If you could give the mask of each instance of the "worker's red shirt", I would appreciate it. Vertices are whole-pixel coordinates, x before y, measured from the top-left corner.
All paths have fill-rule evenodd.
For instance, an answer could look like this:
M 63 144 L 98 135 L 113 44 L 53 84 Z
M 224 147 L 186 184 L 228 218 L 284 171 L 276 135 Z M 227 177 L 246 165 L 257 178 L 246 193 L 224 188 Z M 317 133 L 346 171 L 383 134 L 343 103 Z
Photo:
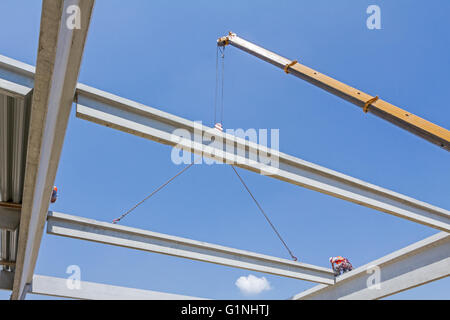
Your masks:
M 332 260 L 332 264 L 336 264 L 338 265 L 344 262 L 345 262 L 346 259 L 340 256 L 336 256 L 338 257 L 334 257 Z

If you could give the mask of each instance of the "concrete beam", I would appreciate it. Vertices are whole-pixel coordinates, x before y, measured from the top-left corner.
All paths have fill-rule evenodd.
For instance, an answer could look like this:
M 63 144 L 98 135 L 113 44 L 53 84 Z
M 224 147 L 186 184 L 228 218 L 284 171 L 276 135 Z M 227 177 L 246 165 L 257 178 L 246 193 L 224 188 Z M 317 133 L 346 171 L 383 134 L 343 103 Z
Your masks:
M 339 198 L 444 231 L 450 232 L 450 215 L 449 211 L 334 171 L 246 140 L 161 111 L 121 97 L 80 84 L 77 87 L 77 117 L 161 143 L 177 147 L 208 158 L 235 165 L 248 170 L 267 175 L 271 177 L 327 194 Z
M 4 90 L 9 90 L 16 94 L 25 95 L 28 91 L 34 87 L 34 81 L 35 67 L 2 55 L 0 55 L 0 77 L 3 81 L 2 82 L 5 87 Z M 13 84 L 11 87 L 11 83 Z
M 16 230 L 19 226 L 20 220 L 20 215 L 21 209 L 19 208 L 2 206 L 0 202 L 0 229 L 6 229 L 12 231 Z
M 32 90 L 32 88 L 31 88 L 0 78 L 0 93 L 3 94 L 13 97 L 18 98 L 23 98 L 30 94 Z
M 319 283 L 334 284 L 334 276 L 332 270 L 307 264 L 236 249 L 164 234 L 88 219 L 55 212 L 48 212 L 47 234 L 56 235 L 85 240 L 157 253 L 244 269 Z
M 370 300 L 379 299 L 446 277 L 450 275 L 450 233 L 441 232 L 428 238 L 406 247 L 344 274 L 337 278 L 335 286 L 319 285 L 294 296 L 292 299 L 299 300 L 331 300 L 337 299 Z M 378 283 L 380 287 L 373 287 L 374 283 Z M 378 267 L 379 272 L 375 271 L 374 267 Z M 378 278 L 378 282 L 374 281 Z
M 14 274 L 14 272 L 10 272 L 2 270 L 0 270 L 0 290 L 12 290 L 13 286 Z
M 357 203 L 442 230 L 448 231 L 448 211 L 410 198 L 341 174 L 299 159 L 279 153 L 283 166 L 289 165 L 294 169 L 292 173 L 284 168 L 282 174 L 273 177 Z M 102 113 L 110 114 L 110 105 L 119 104 L 123 108 L 142 119 L 127 119 L 120 116 L 112 127 L 170 145 L 178 144 L 181 139 L 169 135 L 169 140 L 163 132 L 171 132 L 165 126 L 188 129 L 191 133 L 195 123 L 131 101 L 79 84 L 77 91 L 80 100 L 90 108 L 94 104 L 103 104 L 106 111 L 96 110 L 99 108 L 91 108 L 99 114 L 89 120 L 111 126 L 103 117 Z M 33 67 L 0 55 L 0 78 L 7 81 L 0 82 L 0 88 L 8 94 L 25 95 L 33 86 L 35 69 Z M 230 157 L 235 161 L 241 161 L 253 154 L 260 148 L 266 152 L 267 149 L 225 134 L 227 144 L 234 140 L 238 148 L 247 150 L 245 157 Z M 270 172 L 267 167 L 254 162 L 249 161 L 246 165 L 238 164 L 238 166 L 257 172 Z M 435 279 L 443 274 L 439 264 L 433 264 L 422 270 L 426 274 L 435 275 L 430 278 Z M 199 145 L 185 141 L 178 145 L 187 146 L 193 151 L 197 153 Z M 406 273 L 406 277 L 413 275 L 421 283 L 423 273 Z M 78 117 L 89 119 L 91 115 L 84 114 L 80 103 Z M 201 141 L 200 147 L 204 149 L 204 155 L 208 156 L 208 148 L 204 147 L 205 142 Z M 211 130 L 211 128 L 201 127 L 200 136 Z M 151 122 L 150 127 L 144 120 L 144 126 L 138 125 L 146 118 Z M 210 136 L 221 136 L 215 130 Z M 358 192 L 354 192 L 349 186 L 357 187 Z M 148 127 L 157 129 L 149 134 Z M 294 176 L 300 172 L 302 180 Z M 324 188 L 322 181 L 330 188 Z M 229 163 L 229 158 L 223 157 Z M 354 271 L 344 276 L 350 276 Z M 361 200 L 357 195 L 362 195 Z M 192 150 L 193 144 L 196 150 Z M 322 175 L 322 179 L 316 175 Z M 402 209 L 402 203 L 406 206 Z M 438 222 L 442 219 L 443 224 Z M 286 172 L 292 174 L 287 176 Z M 349 200 L 348 196 L 354 198 Z M 345 279 L 340 277 L 339 281 Z M 160 139 L 162 135 L 164 139 Z
M 68 279 L 57 278 L 53 277 L 38 275 L 34 275 L 30 288 L 30 293 L 65 298 L 89 300 L 204 300 L 206 299 L 194 297 L 139 289 L 116 286 L 90 282 L 85 281 L 81 281 L 79 289 L 76 288 L 70 289 L 67 283 Z
M 31 282 L 39 249 L 52 188 L 56 174 L 78 76 L 80 64 L 91 16 L 94 0 L 69 0 L 61 1 L 43 0 L 41 21 L 33 96 L 26 165 L 22 212 L 20 226 L 17 261 L 12 299 L 24 298 L 24 287 Z M 74 13 L 67 8 L 72 5 L 77 5 L 80 13 L 80 29 L 68 28 L 66 22 Z
M 252 143 L 228 134 L 222 134 L 211 128 L 197 125 L 193 122 L 82 84 L 78 84 L 76 93 L 78 98 L 77 117 L 111 127 L 164 144 L 172 145 L 179 145 L 196 153 L 218 160 L 222 159 L 227 162 L 248 170 L 269 175 L 274 178 L 314 190 L 419 223 L 450 233 L 450 215 L 449 211 L 377 186 L 277 151 L 268 149 L 263 146 Z M 26 84 L 33 81 L 33 67 L 0 55 L 0 77 Z M 219 141 L 223 139 L 225 146 L 235 143 L 236 149 L 232 152 L 223 152 L 214 147 L 207 146 L 213 138 Z M 266 152 L 278 157 L 278 166 L 266 165 L 262 161 Z M 184 129 L 191 133 L 193 140 L 182 139 L 171 133 L 178 128 Z M 238 156 L 244 149 L 246 156 Z M 276 174 L 269 174 L 274 170 Z M 206 137 L 204 142 L 201 137 Z

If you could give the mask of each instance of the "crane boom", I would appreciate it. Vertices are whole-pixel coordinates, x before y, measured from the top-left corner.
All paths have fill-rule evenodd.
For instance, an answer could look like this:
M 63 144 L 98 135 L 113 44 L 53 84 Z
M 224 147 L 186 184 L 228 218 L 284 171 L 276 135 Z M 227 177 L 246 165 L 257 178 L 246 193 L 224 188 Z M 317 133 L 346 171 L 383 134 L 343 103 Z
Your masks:
M 346 100 L 362 108 L 365 113 L 369 112 L 426 140 L 450 152 L 450 131 L 389 103 L 375 96 L 370 95 L 352 87 L 299 63 L 295 60 L 290 60 L 245 40 L 230 32 L 227 36 L 222 37 L 217 40 L 218 46 L 222 46 L 231 45 L 263 60 L 289 73 L 329 92 Z

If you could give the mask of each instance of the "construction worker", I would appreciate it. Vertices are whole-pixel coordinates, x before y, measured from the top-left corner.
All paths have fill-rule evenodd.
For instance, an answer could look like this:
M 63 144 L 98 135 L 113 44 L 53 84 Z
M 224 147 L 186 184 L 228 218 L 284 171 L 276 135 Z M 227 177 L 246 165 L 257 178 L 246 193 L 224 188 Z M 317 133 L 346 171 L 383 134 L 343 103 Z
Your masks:
M 51 203 L 55 203 L 57 199 L 57 188 L 58 187 L 54 186 L 52 192 L 51 199 Z
M 338 257 L 330 257 L 329 260 L 332 266 L 335 276 L 337 276 L 341 274 L 352 270 L 353 268 L 351 264 L 348 259 L 341 256 L 336 256 Z

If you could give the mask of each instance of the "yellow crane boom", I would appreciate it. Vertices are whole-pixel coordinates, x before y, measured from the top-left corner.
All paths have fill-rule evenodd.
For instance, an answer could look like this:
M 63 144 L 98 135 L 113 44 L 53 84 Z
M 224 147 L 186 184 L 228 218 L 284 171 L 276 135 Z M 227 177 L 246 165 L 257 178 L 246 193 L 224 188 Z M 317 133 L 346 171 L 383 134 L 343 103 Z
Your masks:
M 222 46 L 231 45 L 249 53 L 284 70 L 285 72 L 293 75 L 346 100 L 362 108 L 365 113 L 369 112 L 430 142 L 441 147 L 450 152 L 450 131 L 389 103 L 381 99 L 377 96 L 373 96 L 345 84 L 306 66 L 301 64 L 295 60 L 290 60 L 270 51 L 256 45 L 239 37 L 234 33 L 230 32 L 227 36 L 222 37 L 217 40 L 217 45 Z

